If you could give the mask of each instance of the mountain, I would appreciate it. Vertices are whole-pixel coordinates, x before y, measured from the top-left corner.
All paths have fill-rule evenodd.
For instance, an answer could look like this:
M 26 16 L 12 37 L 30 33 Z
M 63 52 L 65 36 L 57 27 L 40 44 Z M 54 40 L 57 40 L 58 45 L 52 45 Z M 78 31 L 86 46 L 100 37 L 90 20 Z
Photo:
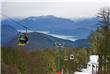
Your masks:
M 13 38 L 17 37 L 17 33 L 16 29 L 9 25 L 1 25 L 1 46 L 10 46 L 10 42 Z
M 88 43 L 83 41 L 86 41 L 82 39 L 80 41 L 76 40 L 78 41 L 73 42 L 69 40 L 66 40 L 58 38 L 48 35 L 42 33 L 34 32 L 30 32 L 29 35 L 29 44 L 28 44 L 24 47 L 27 48 L 29 50 L 46 49 L 44 48 L 54 48 L 55 46 L 55 42 L 64 42 L 65 43 L 65 47 L 71 48 L 82 47 L 88 47 Z M 2 38 L 1 45 L 5 47 L 5 46 L 8 47 L 19 47 L 17 46 L 17 42 L 18 32 L 16 30 L 16 29 L 11 26 L 7 25 L 2 25 L 2 36 L 1 34 Z M 81 42 L 81 46 L 80 44 Z
M 74 44 L 75 48 L 90 48 L 90 44 L 88 39 L 79 39 L 75 41 Z
M 98 20 L 95 18 L 85 18 L 81 19 L 73 20 L 66 18 L 57 17 L 52 15 L 47 15 L 49 16 L 38 16 L 34 17 L 36 16 L 32 16 L 25 18 L 23 18 L 19 20 L 20 19 L 14 19 L 20 23 L 19 25 L 13 22 L 9 19 L 4 20 L 3 19 L 2 24 L 9 24 L 16 28 L 17 29 L 25 29 L 20 25 L 24 25 L 27 26 L 30 30 L 37 31 L 48 31 L 50 35 L 51 34 L 62 35 L 71 36 L 75 36 L 77 40 L 78 39 L 87 39 L 88 36 L 93 30 L 94 32 L 99 25 L 98 24 Z

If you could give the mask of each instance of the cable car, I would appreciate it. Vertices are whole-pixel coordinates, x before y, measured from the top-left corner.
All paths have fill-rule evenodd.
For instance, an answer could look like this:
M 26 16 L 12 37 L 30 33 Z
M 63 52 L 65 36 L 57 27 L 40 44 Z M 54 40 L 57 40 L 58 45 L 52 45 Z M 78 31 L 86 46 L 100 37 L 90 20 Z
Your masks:
M 28 42 L 28 34 L 26 33 L 21 33 L 19 36 L 18 40 L 18 44 L 16 45 L 21 46 L 25 46 Z
M 68 56 L 64 56 L 64 61 L 68 61 Z
M 24 33 L 19 34 L 18 41 L 17 45 L 20 46 L 25 46 L 28 42 L 28 36 L 27 29 L 29 28 L 25 27 L 27 26 L 21 25 L 22 24 L 17 21 L 3 14 L 1 14 L 11 20 L 13 22 L 17 24 L 21 24 L 19 25 L 26 29 L 26 32 Z
M 72 54 L 70 54 L 70 60 L 74 60 L 74 55 Z

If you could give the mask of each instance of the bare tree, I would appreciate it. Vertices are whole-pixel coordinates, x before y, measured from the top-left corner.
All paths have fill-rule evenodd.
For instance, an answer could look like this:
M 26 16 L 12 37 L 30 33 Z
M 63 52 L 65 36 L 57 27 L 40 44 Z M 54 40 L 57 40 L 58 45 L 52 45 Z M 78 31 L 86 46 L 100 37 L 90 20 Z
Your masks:
M 110 37 L 110 7 L 105 7 L 100 10 L 100 13 L 98 13 L 98 18 L 101 24 L 101 26 L 99 30 L 100 31 L 104 38 L 103 38 L 102 42 L 103 41 L 103 44 L 101 45 L 102 51 L 103 54 L 100 55 L 99 58 L 99 70 L 101 73 L 100 73 L 101 74 L 102 72 L 101 71 L 103 70 L 103 72 L 104 74 L 107 74 L 107 57 L 109 54 L 108 52 L 109 52 L 110 42 L 109 40 L 110 38 L 109 37 Z M 102 69 L 103 68 L 103 69 Z

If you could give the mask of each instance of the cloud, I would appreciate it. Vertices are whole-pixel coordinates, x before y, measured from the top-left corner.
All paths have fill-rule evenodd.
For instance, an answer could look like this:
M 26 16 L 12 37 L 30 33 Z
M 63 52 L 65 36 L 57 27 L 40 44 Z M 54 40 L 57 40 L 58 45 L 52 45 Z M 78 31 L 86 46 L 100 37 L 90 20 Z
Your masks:
M 48 31 L 35 31 L 37 32 L 49 35 L 55 37 L 67 40 L 69 40 L 73 41 L 77 40 L 77 37 L 76 36 L 64 35 L 52 34 Z
M 67 40 L 73 41 L 77 40 L 77 37 L 76 36 L 64 35 L 52 34 L 49 33 L 49 31 L 36 31 L 28 30 L 28 33 L 33 32 L 37 32 L 49 35 L 55 37 Z M 18 30 L 18 32 L 27 32 L 24 30 Z
M 37 32 L 45 34 L 49 34 L 49 31 L 35 31 Z
M 73 41 L 77 40 L 77 37 L 73 36 L 66 35 L 62 35 L 52 34 L 47 34 L 58 38 L 69 40 Z

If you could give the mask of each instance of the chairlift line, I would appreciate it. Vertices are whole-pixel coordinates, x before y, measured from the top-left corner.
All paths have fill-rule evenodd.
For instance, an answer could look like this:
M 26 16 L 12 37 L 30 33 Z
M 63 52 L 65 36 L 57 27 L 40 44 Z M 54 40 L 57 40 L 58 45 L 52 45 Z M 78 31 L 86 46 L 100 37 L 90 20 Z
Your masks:
M 21 46 L 25 46 L 28 42 L 28 35 L 27 30 L 28 28 L 20 23 L 11 18 L 6 15 L 2 14 L 4 16 L 10 19 L 12 19 L 10 20 L 17 24 L 21 24 L 18 26 L 21 26 L 26 29 L 26 32 L 21 34 L 19 34 L 18 40 L 18 44 L 16 45 Z
M 23 25 L 17 21 L 16 21 L 8 16 L 4 14 L 1 13 L 1 15 L 2 15 L 10 19 L 15 23 L 20 24 L 20 26 L 25 27 L 23 28 L 27 29 L 29 28 Z

